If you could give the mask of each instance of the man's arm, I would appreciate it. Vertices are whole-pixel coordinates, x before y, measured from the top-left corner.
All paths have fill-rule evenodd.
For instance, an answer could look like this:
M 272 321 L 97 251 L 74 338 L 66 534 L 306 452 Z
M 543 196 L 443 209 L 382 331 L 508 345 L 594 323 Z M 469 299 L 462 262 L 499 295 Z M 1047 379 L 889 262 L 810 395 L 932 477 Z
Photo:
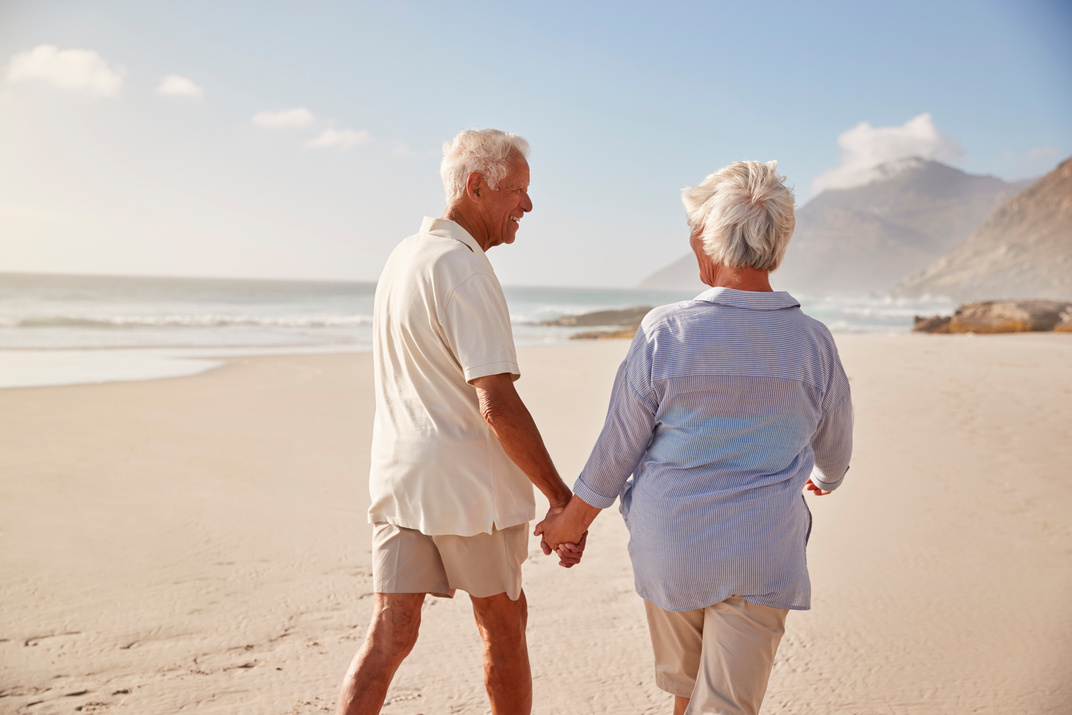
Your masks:
M 512 374 L 504 373 L 474 379 L 471 383 L 477 390 L 481 414 L 498 439 L 507 455 L 521 469 L 548 500 L 552 510 L 562 511 L 570 500 L 572 492 L 560 477 L 547 451 L 533 418 L 514 387 Z
M 562 512 L 572 497 L 571 491 L 561 478 L 551 459 L 533 419 L 514 387 L 513 376 L 507 373 L 477 378 L 471 381 L 477 392 L 481 414 L 499 441 L 507 455 L 526 475 L 549 501 L 548 517 Z M 559 550 L 560 564 L 569 567 L 579 562 L 585 545 L 584 535 L 579 535 L 572 548 Z

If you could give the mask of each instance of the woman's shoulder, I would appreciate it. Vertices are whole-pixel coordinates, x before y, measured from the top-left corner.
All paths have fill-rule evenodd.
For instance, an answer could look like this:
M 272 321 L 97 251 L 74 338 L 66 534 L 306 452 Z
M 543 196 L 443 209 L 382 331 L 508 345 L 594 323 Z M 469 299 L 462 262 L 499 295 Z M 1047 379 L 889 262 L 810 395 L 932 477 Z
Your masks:
M 711 306 L 694 299 L 688 299 L 682 301 L 661 305 L 650 310 L 645 316 L 641 323 L 643 327 L 651 328 L 678 320 L 699 312 Z

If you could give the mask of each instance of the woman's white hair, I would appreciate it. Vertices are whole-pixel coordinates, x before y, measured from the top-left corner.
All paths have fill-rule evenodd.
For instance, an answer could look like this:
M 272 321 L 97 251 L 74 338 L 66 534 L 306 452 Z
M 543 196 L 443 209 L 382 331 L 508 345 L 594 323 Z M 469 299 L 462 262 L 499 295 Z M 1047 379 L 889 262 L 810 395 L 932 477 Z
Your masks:
M 699 232 L 704 250 L 711 259 L 727 267 L 749 267 L 760 270 L 773 271 L 780 265 L 795 227 L 793 191 L 784 184 L 785 177 L 776 174 L 777 162 L 744 161 L 731 164 L 709 175 L 698 186 L 682 189 L 682 198 L 692 233 Z
M 462 131 L 452 140 L 444 143 L 441 171 L 448 206 L 452 205 L 465 194 L 466 181 L 471 173 L 480 173 L 492 189 L 497 189 L 500 181 L 505 177 L 515 157 L 527 157 L 530 150 L 528 142 L 520 136 L 494 129 L 467 129 Z

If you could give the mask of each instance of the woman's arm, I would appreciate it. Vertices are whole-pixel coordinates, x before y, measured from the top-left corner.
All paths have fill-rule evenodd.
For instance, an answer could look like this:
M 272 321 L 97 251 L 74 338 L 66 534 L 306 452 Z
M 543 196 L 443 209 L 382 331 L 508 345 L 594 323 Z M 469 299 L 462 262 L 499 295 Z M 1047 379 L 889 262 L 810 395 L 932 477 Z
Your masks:
M 644 362 L 643 350 L 632 349 L 617 373 L 604 426 L 585 467 L 574 485 L 574 497 L 561 514 L 551 514 L 536 527 L 535 534 L 542 535 L 551 549 L 557 550 L 560 544 L 578 541 L 601 510 L 612 505 L 641 460 L 651 439 L 655 423 L 656 404 L 652 390 L 643 395 L 630 382 L 630 374 L 634 377 L 650 374 Z

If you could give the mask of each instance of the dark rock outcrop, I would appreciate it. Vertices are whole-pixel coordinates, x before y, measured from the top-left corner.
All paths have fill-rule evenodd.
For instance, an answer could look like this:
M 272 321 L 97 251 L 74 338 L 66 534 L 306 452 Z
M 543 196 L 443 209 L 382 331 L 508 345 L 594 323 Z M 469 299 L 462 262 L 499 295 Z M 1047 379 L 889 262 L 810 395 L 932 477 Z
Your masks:
M 568 315 L 549 321 L 543 321 L 540 325 L 549 326 L 574 327 L 634 327 L 638 326 L 644 317 L 652 308 L 651 306 L 640 306 L 622 309 L 599 311 L 575 315 Z
M 1042 300 L 1024 300 L 1020 301 L 989 301 L 969 303 L 959 307 L 952 317 L 935 316 L 928 318 L 916 316 L 913 332 L 936 333 L 940 334 L 963 333 L 1072 332 L 1072 303 Z
M 570 340 L 586 340 L 609 339 L 631 339 L 634 337 L 639 325 L 634 326 L 617 330 L 597 331 L 587 331 L 574 334 L 570 336 Z
M 932 333 L 936 334 L 941 333 L 950 333 L 949 325 L 952 319 L 951 316 L 939 316 L 935 315 L 930 317 L 914 316 L 914 321 L 913 332 L 917 332 Z
M 647 306 L 639 306 L 622 309 L 598 311 L 583 314 L 563 316 L 552 321 L 543 321 L 540 325 L 566 327 L 599 327 L 616 328 L 612 330 L 588 331 L 572 334 L 569 339 L 589 339 L 632 338 L 644 317 L 653 307 Z

